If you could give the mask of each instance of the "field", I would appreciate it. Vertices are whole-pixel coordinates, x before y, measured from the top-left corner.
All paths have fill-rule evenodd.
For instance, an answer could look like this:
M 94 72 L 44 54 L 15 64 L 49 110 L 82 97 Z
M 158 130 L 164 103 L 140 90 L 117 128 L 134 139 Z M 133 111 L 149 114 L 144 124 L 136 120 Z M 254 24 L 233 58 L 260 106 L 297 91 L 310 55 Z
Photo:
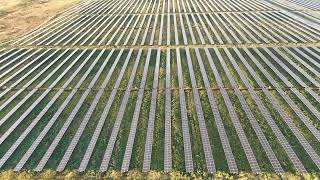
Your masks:
M 320 26 L 320 3 L 312 0 L 258 0 L 253 2 L 248 0 L 224 1 L 138 0 L 127 1 L 117 0 L 87 0 L 80 3 L 16 41 L 4 46 L 0 51 L 0 169 L 17 171 L 24 170 L 42 171 L 48 169 L 60 171 L 71 170 L 86 172 L 90 170 L 104 172 L 111 170 L 126 172 L 131 171 L 198 172 L 213 173 L 219 171 L 232 173 L 245 172 L 260 173 L 264 172 L 279 173 L 292 172 L 303 173 L 320 171 Z
M 44 22 L 62 12 L 63 10 L 80 2 L 80 0 L 0 0 L 0 42 L 7 42 L 15 40 L 18 38 L 34 29 Z

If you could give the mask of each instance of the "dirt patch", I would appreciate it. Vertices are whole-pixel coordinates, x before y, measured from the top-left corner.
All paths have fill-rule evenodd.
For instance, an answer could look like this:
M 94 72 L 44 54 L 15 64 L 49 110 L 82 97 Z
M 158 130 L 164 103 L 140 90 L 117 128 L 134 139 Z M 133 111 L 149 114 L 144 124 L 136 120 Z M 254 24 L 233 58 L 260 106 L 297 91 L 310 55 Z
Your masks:
M 6 41 L 15 39 L 37 27 L 51 17 L 64 10 L 65 9 L 70 7 L 80 2 L 82 0 L 0 0 L 0 42 L 4 42 Z

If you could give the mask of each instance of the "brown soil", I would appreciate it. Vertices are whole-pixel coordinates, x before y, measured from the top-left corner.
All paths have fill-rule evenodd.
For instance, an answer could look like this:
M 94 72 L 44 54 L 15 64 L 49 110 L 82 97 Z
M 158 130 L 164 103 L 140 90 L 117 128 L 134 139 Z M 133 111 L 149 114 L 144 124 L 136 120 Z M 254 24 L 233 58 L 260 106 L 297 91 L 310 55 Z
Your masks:
M 65 9 L 70 7 L 80 2 L 82 0 L 0 0 L 0 42 L 3 42 L 16 39 L 17 38 L 37 27 L 47 20 L 51 17 L 64 10 Z

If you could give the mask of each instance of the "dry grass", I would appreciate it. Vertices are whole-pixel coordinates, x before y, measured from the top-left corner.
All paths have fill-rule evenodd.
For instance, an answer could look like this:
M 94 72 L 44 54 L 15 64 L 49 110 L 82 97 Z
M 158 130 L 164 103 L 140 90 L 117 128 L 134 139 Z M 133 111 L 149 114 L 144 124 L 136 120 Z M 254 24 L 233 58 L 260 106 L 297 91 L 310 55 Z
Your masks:
M 55 15 L 65 9 L 70 7 L 75 4 L 80 2 L 82 0 L 0 0 L 0 42 L 2 42 L 14 39 L 30 31 L 38 26 L 49 18 Z
M 280 174 L 272 173 L 267 173 L 255 174 L 251 173 L 241 172 L 237 174 L 230 174 L 226 172 L 221 172 L 219 171 L 213 174 L 209 174 L 201 172 L 188 174 L 181 172 L 173 171 L 175 172 L 167 173 L 156 171 L 151 171 L 147 173 L 143 173 L 138 171 L 131 171 L 124 173 L 117 171 L 112 170 L 105 173 L 103 173 L 92 171 L 88 171 L 83 173 L 79 173 L 75 171 L 58 172 L 51 170 L 45 170 L 41 172 L 24 171 L 20 172 L 14 172 L 11 170 L 6 171 L 0 171 L 0 179 L 11 180 L 26 180 L 39 179 L 43 180 L 52 179 L 68 179 L 72 180 L 103 179 L 135 179 L 139 180 L 150 179 L 154 180 L 171 179 L 175 180 L 186 179 L 207 179 L 228 180 L 232 180 L 236 179 L 243 180 L 265 180 L 263 179 L 272 180 L 301 180 L 319 180 L 319 173 L 307 173 L 303 174 L 293 173 L 284 173 Z

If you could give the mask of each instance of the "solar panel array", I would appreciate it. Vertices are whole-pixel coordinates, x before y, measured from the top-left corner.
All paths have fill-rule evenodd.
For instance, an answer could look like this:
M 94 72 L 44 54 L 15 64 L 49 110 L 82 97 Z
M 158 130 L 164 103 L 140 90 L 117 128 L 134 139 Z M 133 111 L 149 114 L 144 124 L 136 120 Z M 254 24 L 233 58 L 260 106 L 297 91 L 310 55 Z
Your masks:
M 235 0 L 208 1 L 200 0 L 129 0 L 87 0 L 63 12 L 58 16 L 23 37 L 0 50 L 0 169 L 32 169 L 38 171 L 49 168 L 58 170 L 75 169 L 81 172 L 91 169 L 105 171 L 112 169 L 124 172 L 134 169 L 145 171 L 160 170 L 167 172 L 175 170 L 212 172 L 223 170 L 232 172 L 247 171 L 258 173 L 265 171 L 283 172 L 288 171 L 320 171 L 320 50 L 318 46 L 320 38 L 318 4 L 312 0 Z

